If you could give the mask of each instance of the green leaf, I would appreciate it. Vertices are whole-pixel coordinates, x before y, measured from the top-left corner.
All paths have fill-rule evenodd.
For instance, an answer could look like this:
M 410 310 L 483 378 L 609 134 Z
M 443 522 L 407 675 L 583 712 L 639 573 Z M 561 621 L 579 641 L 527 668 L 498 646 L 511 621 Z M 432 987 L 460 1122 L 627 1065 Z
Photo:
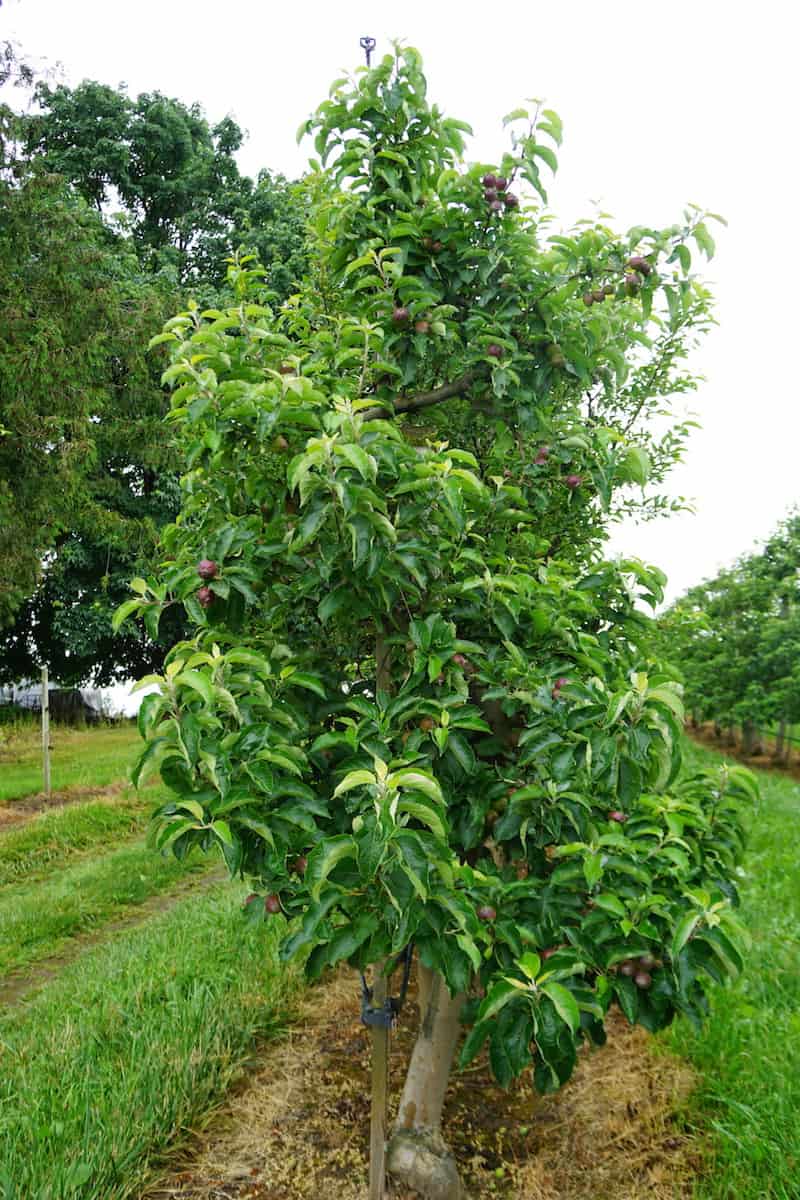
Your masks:
M 496 982 L 491 986 L 481 1005 L 478 1018 L 482 1021 L 486 1020 L 497 1013 L 507 1004 L 513 1000 L 518 998 L 527 990 L 523 985 L 503 979 Z
M 213 685 L 207 676 L 195 670 L 186 670 L 176 676 L 173 682 L 178 686 L 189 687 L 198 693 L 209 707 L 213 706 L 214 700 Z
M 322 681 L 318 676 L 310 674 L 306 672 L 294 671 L 286 680 L 287 686 L 298 686 L 314 693 L 324 700 L 327 698 L 327 693 Z
M 120 627 L 129 616 L 140 609 L 142 605 L 142 600 L 138 598 L 134 598 L 124 602 L 116 609 L 112 618 L 112 628 L 115 633 L 119 631 Z
M 334 798 L 358 787 L 364 786 L 373 785 L 377 782 L 376 777 L 373 773 L 364 769 L 358 769 L 348 773 L 341 781 L 335 789 L 333 794 Z
M 421 791 L 432 799 L 444 804 L 444 799 L 440 787 L 434 776 L 417 768 L 400 769 L 387 777 L 386 783 L 388 787 L 396 789 L 405 789 Z
M 555 981 L 549 981 L 540 985 L 540 991 L 545 993 L 552 1002 L 562 1020 L 570 1029 L 573 1034 L 577 1033 L 580 1026 L 580 1011 L 574 996 L 567 988 Z
M 677 959 L 679 954 L 690 938 L 697 927 L 703 916 L 702 912 L 694 911 L 688 913 L 678 922 L 672 939 L 671 954 L 673 959 Z
M 330 874 L 337 864 L 347 858 L 356 858 L 357 848 L 354 839 L 347 835 L 338 835 L 322 841 L 309 855 L 304 880 L 313 900 L 319 900 L 322 887 Z
M 412 799 L 404 795 L 398 802 L 398 811 L 405 813 L 420 821 L 428 827 L 435 836 L 443 842 L 447 840 L 447 828 L 442 817 L 433 806 L 425 801 Z

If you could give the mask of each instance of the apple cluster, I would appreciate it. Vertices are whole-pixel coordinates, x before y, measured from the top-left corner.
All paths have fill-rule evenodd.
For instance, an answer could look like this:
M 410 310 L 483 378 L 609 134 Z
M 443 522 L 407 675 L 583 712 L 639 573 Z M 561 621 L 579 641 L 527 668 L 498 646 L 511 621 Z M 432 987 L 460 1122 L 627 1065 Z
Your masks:
M 626 264 L 624 280 L 624 289 L 626 294 L 630 296 L 636 296 L 641 288 L 642 278 L 650 275 L 653 269 L 651 263 L 642 256 L 637 255 L 630 258 Z M 602 303 L 609 297 L 613 296 L 616 290 L 614 285 L 609 283 L 599 288 L 585 291 L 582 297 L 584 305 L 590 307 L 595 304 Z
M 206 584 L 217 576 L 218 570 L 218 564 L 212 560 L 206 559 L 202 559 L 197 565 L 197 574 Z M 211 606 L 214 601 L 214 592 L 207 586 L 201 586 L 196 593 L 196 598 L 201 607 L 207 608 Z
M 501 214 L 505 209 L 513 209 L 519 206 L 519 199 L 515 194 L 507 190 L 509 182 L 505 177 L 487 173 L 482 178 L 481 182 L 484 189 L 484 197 L 490 214 L 495 215 Z
M 621 975 L 632 979 L 638 988 L 645 990 L 651 986 L 652 980 L 652 970 L 661 964 L 648 952 L 637 959 L 624 960 L 619 966 L 619 971 Z

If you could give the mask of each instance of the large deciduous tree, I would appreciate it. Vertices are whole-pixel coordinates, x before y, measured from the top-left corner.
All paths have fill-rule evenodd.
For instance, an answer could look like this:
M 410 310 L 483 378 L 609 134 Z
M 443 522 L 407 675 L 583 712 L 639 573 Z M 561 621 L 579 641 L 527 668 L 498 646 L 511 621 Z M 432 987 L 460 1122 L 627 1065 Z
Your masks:
M 494 163 L 464 164 L 465 126 L 429 103 L 418 53 L 404 48 L 334 88 L 303 128 L 315 141 L 310 214 L 313 272 L 303 293 L 280 309 L 263 303 L 257 267 L 243 259 L 230 268 L 237 303 L 215 311 L 186 310 L 156 340 L 172 349 L 170 425 L 180 439 L 186 467 L 181 518 L 164 534 L 165 563 L 117 613 L 119 624 L 181 604 L 197 632 L 175 646 L 139 716 L 146 743 L 135 778 L 157 766 L 174 797 L 155 814 L 154 844 L 184 856 L 193 846 L 221 848 L 232 873 L 256 881 L 245 911 L 255 921 L 283 912 L 290 923 L 281 953 L 302 956 L 310 979 L 341 960 L 374 973 L 369 1019 L 380 1021 L 387 976 L 398 954 L 416 947 L 423 1018 L 389 1149 L 388 1169 L 426 1196 L 456 1197 L 460 1183 L 438 1127 L 460 1021 L 470 1029 L 460 1060 L 466 1063 L 484 1047 L 502 1084 L 529 1070 L 538 1089 L 549 1092 L 569 1079 L 581 1041 L 602 1042 L 605 1013 L 616 1002 L 629 1019 L 656 1030 L 680 1010 L 699 1020 L 706 1010 L 702 981 L 742 967 L 741 941 L 730 874 L 740 849 L 738 802 L 753 791 L 745 771 L 679 781 L 682 706 L 679 686 L 649 653 L 649 623 L 639 604 L 659 601 L 664 576 L 638 561 L 603 562 L 600 552 L 608 521 L 620 511 L 663 508 L 661 483 L 686 431 L 653 423 L 671 394 L 693 385 L 682 360 L 709 318 L 708 294 L 692 272 L 692 254 L 713 249 L 700 211 L 665 231 L 641 226 L 623 235 L 594 220 L 557 235 L 545 210 L 541 170 L 555 168 L 561 125 L 551 110 L 509 114 L 510 146 Z M 372 1195 L 381 1194 L 383 1137 L 377 1096 Z

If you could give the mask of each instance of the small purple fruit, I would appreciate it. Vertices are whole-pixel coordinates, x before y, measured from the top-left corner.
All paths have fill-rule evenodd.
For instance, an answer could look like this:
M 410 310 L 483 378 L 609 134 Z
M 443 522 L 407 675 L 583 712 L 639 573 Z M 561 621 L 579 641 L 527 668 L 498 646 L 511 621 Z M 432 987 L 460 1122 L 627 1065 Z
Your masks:
M 489 207 L 490 211 L 495 214 L 498 214 L 502 212 L 504 207 L 503 203 L 498 198 L 490 202 Z
M 624 282 L 626 291 L 628 295 L 633 296 L 637 295 L 640 289 L 641 284 L 640 277 L 636 274 L 626 274 Z
M 401 324 L 407 322 L 410 317 L 410 313 L 408 307 L 395 307 L 392 313 L 392 320 L 397 324 Z
M 274 915 L 282 911 L 281 910 L 280 897 L 274 893 L 267 896 L 265 902 L 265 908 L 267 912 Z
M 498 181 L 494 174 L 488 173 L 483 176 L 481 181 L 484 188 L 489 189 L 496 189 Z
M 635 985 L 641 989 L 646 989 L 650 987 L 652 982 L 652 976 L 646 971 L 640 971 L 635 975 L 634 979 Z
M 565 483 L 568 488 L 573 491 L 580 487 L 582 483 L 582 478 L 580 475 L 573 474 L 566 476 Z
M 652 265 L 642 256 L 633 256 L 628 261 L 626 265 L 629 270 L 637 272 L 647 277 L 652 271 Z
M 491 357 L 497 358 L 501 358 L 503 354 L 503 350 L 502 347 L 494 343 L 490 343 L 487 347 L 486 353 Z
M 199 589 L 196 594 L 196 598 L 199 604 L 204 608 L 210 607 L 214 601 L 214 594 L 210 588 L 204 586 Z
M 211 580 L 215 578 L 218 572 L 218 566 L 213 560 L 203 559 L 197 564 L 197 573 L 200 578 L 204 580 Z
M 601 303 L 605 301 L 606 295 L 605 290 L 602 288 L 593 291 L 592 296 L 594 303 Z
M 612 810 L 607 815 L 609 821 L 620 823 L 626 822 L 628 818 L 626 814 L 619 810 Z
M 504 177 L 500 176 L 501 177 L 496 177 L 495 184 L 496 189 L 500 192 L 503 192 L 507 189 L 509 181 Z
M 519 204 L 519 199 L 515 194 L 508 192 L 503 197 L 506 207 L 510 209 L 518 208 Z
M 592 291 L 588 291 L 583 294 L 582 300 L 583 299 L 584 306 L 591 307 L 594 302 L 594 295 Z
M 497 914 L 495 909 L 489 905 L 484 905 L 477 909 L 477 915 L 480 920 L 486 922 L 493 922 L 496 918 Z
M 487 188 L 484 193 L 484 198 L 487 203 L 490 203 L 498 199 L 498 191 L 494 188 Z
M 633 978 L 638 972 L 638 968 L 635 962 L 631 960 L 627 960 L 621 964 L 619 970 L 622 975 L 629 978 Z
M 534 460 L 534 465 L 544 465 L 549 457 L 550 449 L 549 445 L 542 445 L 539 449 Z

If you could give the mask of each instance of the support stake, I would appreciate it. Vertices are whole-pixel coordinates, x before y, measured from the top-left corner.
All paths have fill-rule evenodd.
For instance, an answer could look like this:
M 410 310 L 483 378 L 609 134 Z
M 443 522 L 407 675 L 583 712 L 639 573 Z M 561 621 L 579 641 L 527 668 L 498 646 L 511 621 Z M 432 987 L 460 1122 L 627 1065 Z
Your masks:
M 369 1200 L 384 1200 L 385 1190 L 388 1094 L 390 1027 L 387 1022 L 386 1026 L 372 1026 L 372 1085 L 371 1108 Z M 384 963 L 376 964 L 372 990 L 372 1003 L 375 1008 L 383 1008 L 387 999 L 388 981 L 383 973 Z
M 42 694 L 41 705 L 42 741 L 44 791 L 48 799 L 51 797 L 50 746 L 49 719 L 49 702 L 48 671 L 47 667 L 43 667 L 41 677 Z

